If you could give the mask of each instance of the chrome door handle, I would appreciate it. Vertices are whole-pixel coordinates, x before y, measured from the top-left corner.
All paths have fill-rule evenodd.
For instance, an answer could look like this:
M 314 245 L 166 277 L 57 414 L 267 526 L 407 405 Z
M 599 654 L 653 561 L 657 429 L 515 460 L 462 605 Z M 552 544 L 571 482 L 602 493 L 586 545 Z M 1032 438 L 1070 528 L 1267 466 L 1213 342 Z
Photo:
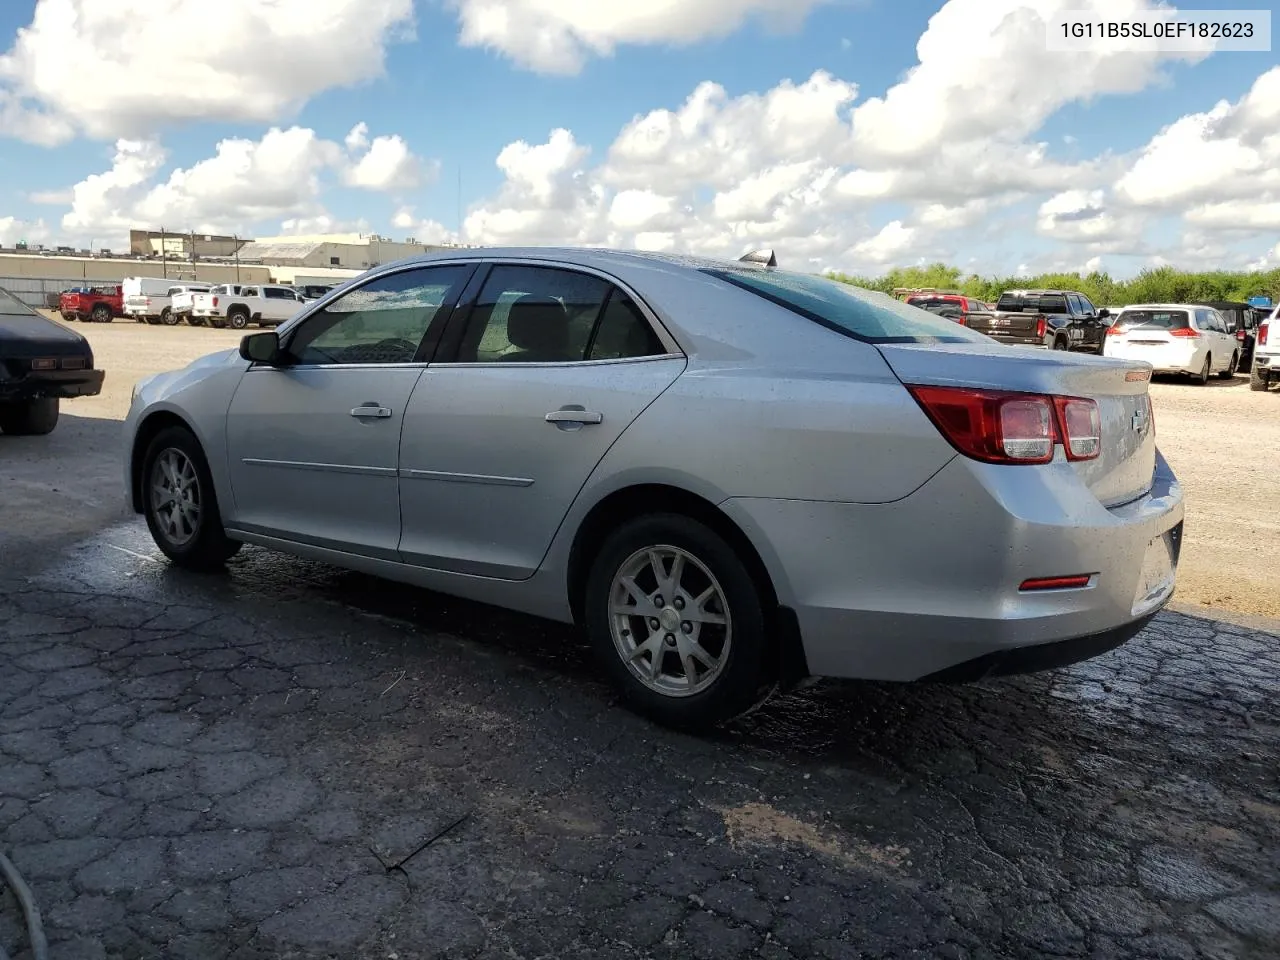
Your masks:
M 545 415 L 545 421 L 553 423 L 600 424 L 604 416 L 598 412 L 584 410 L 580 408 L 562 408 L 562 409 L 550 412 Z
M 351 409 L 350 416 L 363 419 L 382 418 L 388 418 L 392 416 L 392 411 L 390 408 L 370 403 Z

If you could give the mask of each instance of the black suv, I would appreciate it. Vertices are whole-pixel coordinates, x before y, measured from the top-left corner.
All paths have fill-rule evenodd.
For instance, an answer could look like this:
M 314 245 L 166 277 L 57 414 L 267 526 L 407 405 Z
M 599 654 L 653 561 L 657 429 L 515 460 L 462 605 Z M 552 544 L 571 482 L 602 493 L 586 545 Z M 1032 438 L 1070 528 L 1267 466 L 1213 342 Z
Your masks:
M 1057 350 L 1069 350 L 1103 354 L 1110 310 L 1096 308 L 1085 295 L 1074 290 L 1007 290 L 999 296 L 994 312 L 986 314 L 978 313 L 969 316 L 967 326 L 1004 343 L 1015 345 L 1041 346 Z

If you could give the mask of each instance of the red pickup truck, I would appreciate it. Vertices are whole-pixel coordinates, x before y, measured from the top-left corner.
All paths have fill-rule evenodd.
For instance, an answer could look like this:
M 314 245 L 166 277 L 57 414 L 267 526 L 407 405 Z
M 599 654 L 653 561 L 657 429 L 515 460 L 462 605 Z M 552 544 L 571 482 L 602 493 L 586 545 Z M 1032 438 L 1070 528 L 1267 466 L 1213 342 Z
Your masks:
M 75 320 L 99 322 L 110 322 L 116 317 L 123 316 L 123 292 L 121 286 L 73 289 L 63 292 L 59 299 L 59 310 L 63 319 L 69 321 Z

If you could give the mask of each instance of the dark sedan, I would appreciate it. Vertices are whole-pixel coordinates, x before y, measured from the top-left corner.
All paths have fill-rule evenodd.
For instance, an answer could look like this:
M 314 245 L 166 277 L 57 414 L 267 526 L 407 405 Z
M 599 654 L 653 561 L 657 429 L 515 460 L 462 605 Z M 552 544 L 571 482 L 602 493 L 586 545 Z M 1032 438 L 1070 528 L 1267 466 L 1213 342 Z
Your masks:
M 60 399 L 96 395 L 101 391 L 105 372 L 94 369 L 94 357 L 88 341 L 80 334 L 54 321 L 45 318 L 0 287 L 0 432 L 13 435 L 37 435 L 50 433 L 58 422 Z

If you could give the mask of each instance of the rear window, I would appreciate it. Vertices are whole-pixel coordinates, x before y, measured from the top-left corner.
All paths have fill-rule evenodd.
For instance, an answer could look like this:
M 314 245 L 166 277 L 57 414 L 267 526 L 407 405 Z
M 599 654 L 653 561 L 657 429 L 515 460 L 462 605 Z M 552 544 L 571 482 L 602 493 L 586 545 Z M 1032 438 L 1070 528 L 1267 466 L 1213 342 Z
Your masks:
M 837 332 L 871 343 L 960 342 L 990 342 L 988 338 L 928 311 L 881 293 L 813 275 L 758 269 L 703 269 L 704 273 L 753 293 Z
M 1141 310 L 1124 310 L 1117 319 L 1115 325 L 1122 329 L 1160 329 L 1164 330 L 1183 329 L 1190 327 L 1189 313 L 1185 311 Z
M 1026 312 L 1060 314 L 1064 314 L 1068 312 L 1066 297 L 1060 294 L 1036 294 L 1004 293 L 998 298 L 996 310 L 1004 312 Z

